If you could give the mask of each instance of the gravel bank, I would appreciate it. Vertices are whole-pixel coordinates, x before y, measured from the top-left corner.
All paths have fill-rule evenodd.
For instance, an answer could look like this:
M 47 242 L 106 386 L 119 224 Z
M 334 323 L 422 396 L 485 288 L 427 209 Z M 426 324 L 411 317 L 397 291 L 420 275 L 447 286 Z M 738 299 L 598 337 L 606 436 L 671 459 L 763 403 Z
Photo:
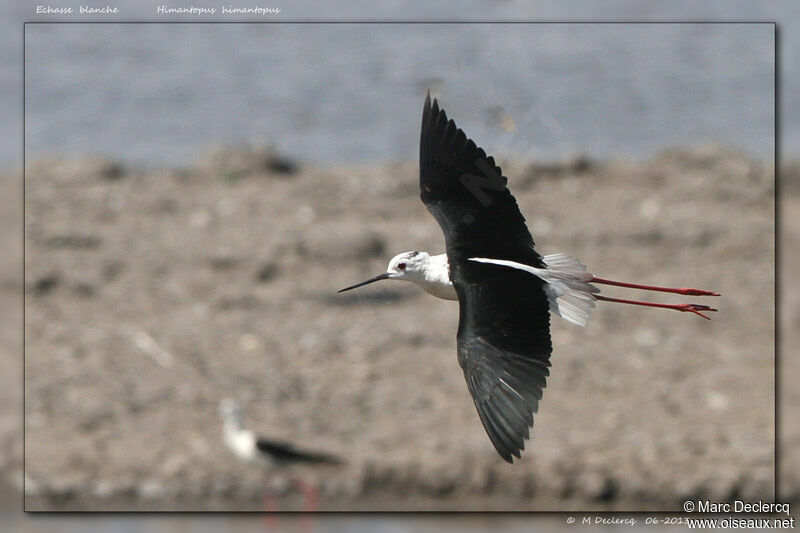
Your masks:
M 415 163 L 310 169 L 265 150 L 242 147 L 214 149 L 190 168 L 141 171 L 101 159 L 41 160 L 28 164 L 26 192 L 26 509 L 260 509 L 264 486 L 273 486 L 282 509 L 299 509 L 300 497 L 284 477 L 241 465 L 223 446 L 216 408 L 221 397 L 236 396 L 246 405 L 248 423 L 259 432 L 342 455 L 348 463 L 339 469 L 301 472 L 319 486 L 322 509 L 676 509 L 688 497 L 770 499 L 774 482 L 774 170 L 772 165 L 717 146 L 667 150 L 645 161 L 575 159 L 541 164 L 500 161 L 542 254 L 562 251 L 581 259 L 597 276 L 713 289 L 723 294 L 712 322 L 687 314 L 600 303 L 586 329 L 553 319 L 554 366 L 524 459 L 510 466 L 499 460 L 481 426 L 455 358 L 456 303 L 433 299 L 411 285 L 388 282 L 338 296 L 335 290 L 383 271 L 390 256 L 407 249 L 443 251 L 442 233 L 419 200 Z M 797 329 L 800 305 L 794 296 L 787 321 Z M 787 424 L 789 443 L 798 443 L 798 428 Z M 786 196 L 797 208 L 797 187 Z

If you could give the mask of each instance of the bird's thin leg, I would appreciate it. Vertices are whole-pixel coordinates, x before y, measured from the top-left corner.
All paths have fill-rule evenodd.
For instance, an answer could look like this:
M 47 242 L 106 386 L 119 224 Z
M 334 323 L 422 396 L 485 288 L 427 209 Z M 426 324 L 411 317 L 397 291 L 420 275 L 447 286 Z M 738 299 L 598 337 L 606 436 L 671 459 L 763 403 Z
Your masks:
M 304 532 L 311 532 L 313 528 L 313 518 L 311 513 L 317 511 L 318 507 L 318 494 L 315 486 L 307 484 L 301 479 L 297 477 L 297 483 L 301 489 L 304 495 L 303 515 L 301 519 L 301 530 Z
M 315 487 L 302 482 L 301 482 L 304 494 L 305 504 L 304 511 L 309 512 L 316 511 L 318 504 L 318 495 L 317 491 Z
M 300 478 L 296 476 L 293 480 L 294 485 L 303 493 L 304 500 L 303 511 L 308 512 L 316 511 L 318 504 L 318 493 L 316 487 L 305 482 Z
M 678 288 L 662 287 L 629 283 L 610 280 L 602 278 L 594 277 L 588 282 L 592 283 L 603 284 L 637 289 L 673 293 L 694 296 L 720 296 L 720 294 L 715 292 L 705 290 L 689 288 Z
M 701 311 L 711 312 L 715 312 L 718 310 L 705 305 L 695 304 L 664 304 L 631 300 L 620 299 L 602 296 L 603 295 L 595 295 L 594 297 L 598 300 L 619 303 L 661 308 L 670 309 L 685 312 L 692 312 L 708 320 L 711 318 L 701 313 Z
M 263 510 L 267 513 L 264 518 L 266 528 L 269 530 L 276 528 L 277 523 L 276 513 L 277 509 L 274 495 L 271 488 L 266 488 L 263 493 Z
M 317 511 L 318 507 L 318 502 L 319 498 L 318 493 L 316 486 L 306 485 L 307 495 L 307 501 L 306 510 L 311 511 Z

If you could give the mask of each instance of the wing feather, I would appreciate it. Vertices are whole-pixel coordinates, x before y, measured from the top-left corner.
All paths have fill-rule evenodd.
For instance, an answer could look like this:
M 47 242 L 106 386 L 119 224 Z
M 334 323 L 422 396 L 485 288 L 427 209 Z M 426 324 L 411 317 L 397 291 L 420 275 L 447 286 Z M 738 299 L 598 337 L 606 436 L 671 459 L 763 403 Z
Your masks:
M 458 359 L 481 421 L 493 445 L 504 460 L 511 462 L 520 456 L 530 432 L 549 373 L 551 346 L 549 330 L 549 306 L 542 279 L 525 272 L 469 261 L 469 257 L 488 257 L 513 261 L 541 268 L 545 267 L 541 257 L 534 249 L 534 243 L 516 201 L 506 186 L 507 182 L 499 166 L 458 127 L 429 95 L 423 111 L 420 150 L 420 197 L 441 227 L 445 236 L 451 279 L 459 299 Z
M 420 143 L 420 177 L 421 199 L 442 227 L 449 247 L 466 245 L 477 237 L 488 242 L 498 241 L 505 247 L 519 248 L 522 253 L 532 251 L 534 243 L 515 200 L 505 185 L 507 181 L 493 157 L 488 157 L 484 150 L 476 145 L 439 107 L 438 102 L 427 96 L 424 107 Z M 464 176 L 472 176 L 472 187 L 465 185 Z M 534 254 L 535 266 L 543 266 L 538 254 Z M 492 172 L 484 172 L 488 167 Z M 481 189 L 476 194 L 475 188 Z
M 540 365 L 519 366 L 512 363 L 519 355 L 501 351 L 490 344 L 479 340 L 475 342 L 459 338 L 459 361 L 464 372 L 468 387 L 483 425 L 498 453 L 508 462 L 513 462 L 512 455 L 519 458 L 524 447 L 524 440 L 529 438 L 534 421 L 533 414 L 537 412 L 548 369 Z
M 339 458 L 329 454 L 299 450 L 292 443 L 261 438 L 257 438 L 256 447 L 262 452 L 267 454 L 277 461 L 286 463 L 339 464 L 342 462 Z

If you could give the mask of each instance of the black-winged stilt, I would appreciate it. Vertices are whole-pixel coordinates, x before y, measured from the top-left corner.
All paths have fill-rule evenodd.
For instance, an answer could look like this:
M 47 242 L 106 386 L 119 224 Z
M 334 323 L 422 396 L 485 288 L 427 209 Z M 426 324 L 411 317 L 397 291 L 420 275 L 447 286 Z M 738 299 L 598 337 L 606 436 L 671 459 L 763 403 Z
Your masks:
M 223 421 L 223 440 L 228 447 L 237 457 L 246 462 L 269 468 L 281 469 L 295 465 L 340 465 L 344 462 L 339 458 L 330 454 L 297 449 L 293 444 L 278 440 L 268 439 L 258 436 L 251 430 L 244 427 L 242 409 L 238 402 L 230 397 L 221 401 L 219 405 L 219 413 Z M 291 477 L 292 482 L 304 492 L 306 510 L 313 510 L 316 505 L 316 490 L 305 483 L 298 477 Z M 272 507 L 271 502 L 267 507 Z
M 533 239 L 499 166 L 457 126 L 428 94 L 423 111 L 420 147 L 420 179 L 421 199 L 442 228 L 446 243 L 446 254 L 435 255 L 414 251 L 402 253 L 392 258 L 385 273 L 339 291 L 345 291 L 384 279 L 411 281 L 438 298 L 459 301 L 460 316 L 457 337 L 458 360 L 483 425 L 492 443 L 504 460 L 513 462 L 512 456 L 520 457 L 548 377 L 552 347 L 549 330 L 549 311 L 581 326 L 586 324 L 597 300 L 691 312 L 708 319 L 704 313 L 717 310 L 701 304 L 665 304 L 605 297 L 593 283 L 695 296 L 720 296 L 714 292 L 696 289 L 659 287 L 614 281 L 593 276 L 579 261 L 560 253 L 542 256 L 535 251 Z

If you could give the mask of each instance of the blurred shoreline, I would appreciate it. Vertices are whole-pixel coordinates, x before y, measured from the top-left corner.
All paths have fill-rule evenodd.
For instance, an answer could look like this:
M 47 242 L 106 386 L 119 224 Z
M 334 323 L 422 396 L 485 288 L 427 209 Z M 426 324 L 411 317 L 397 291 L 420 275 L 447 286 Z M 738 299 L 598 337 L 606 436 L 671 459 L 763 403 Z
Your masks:
M 642 161 L 576 157 L 548 162 L 500 161 L 543 254 L 559 248 L 620 277 L 678 281 L 721 290 L 728 304 L 709 325 L 687 318 L 598 309 L 594 324 L 582 331 L 554 324 L 554 371 L 524 460 L 510 467 L 495 458 L 466 394 L 454 355 L 455 309 L 393 284 L 348 299 L 332 296 L 345 283 L 379 271 L 392 254 L 410 247 L 437 251 L 442 247 L 439 229 L 418 201 L 415 162 L 310 168 L 267 147 L 235 146 L 212 148 L 191 167 L 141 170 L 98 157 L 69 160 L 43 159 L 29 162 L 26 189 L 26 353 L 27 509 L 259 509 L 266 475 L 238 463 L 220 443 L 215 407 L 219 397 L 236 392 L 245 401 L 253 429 L 348 454 L 348 466 L 333 474 L 308 473 L 320 486 L 321 509 L 669 509 L 688 497 L 763 499 L 772 493 L 772 332 L 773 165 L 716 145 L 668 149 Z M 798 465 L 798 427 L 785 423 L 785 467 Z M 800 206 L 797 163 L 785 173 L 784 202 Z M 3 363 L 9 377 L 16 367 L 14 328 L 6 326 Z M 800 321 L 800 300 L 793 291 L 784 298 L 784 319 L 791 327 Z M 278 498 L 282 509 L 298 508 L 298 494 L 287 488 Z M 143 333 L 169 357 L 149 353 L 133 340 Z M 20 281 L 11 269 L 2 280 L 9 303 Z M 785 490 L 797 500 L 799 480 L 784 474 Z M 375 328 L 395 310 L 403 317 L 381 331 Z M 783 380 L 787 405 L 799 400 Z M 9 472 L 19 471 L 21 458 L 14 452 Z M 409 345 L 426 347 L 420 359 L 409 352 Z M 603 327 L 628 332 L 608 339 Z M 440 331 L 425 331 L 425 323 L 441 324 Z M 784 240 L 800 230 L 788 223 Z M 7 430 L 2 441 L 21 445 Z M 640 398 L 641 409 L 629 406 L 632 397 Z

